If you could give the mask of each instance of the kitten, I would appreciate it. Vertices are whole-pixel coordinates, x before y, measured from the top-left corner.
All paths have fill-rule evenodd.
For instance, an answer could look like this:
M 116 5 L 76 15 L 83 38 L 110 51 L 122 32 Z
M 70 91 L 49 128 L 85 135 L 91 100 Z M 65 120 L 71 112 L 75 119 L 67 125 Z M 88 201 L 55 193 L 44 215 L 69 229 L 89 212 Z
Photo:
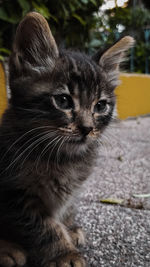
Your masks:
M 60 51 L 57 46 L 46 21 L 40 14 L 32 12 L 25 17 L 18 27 L 10 60 L 10 79 L 11 98 L 9 106 L 2 119 L 0 130 L 0 251 L 0 266 L 8 267 L 17 266 L 45 267 L 63 267 L 67 266 L 81 267 L 86 266 L 85 260 L 80 253 L 77 246 L 83 243 L 83 235 L 80 228 L 73 226 L 73 204 L 77 199 L 83 183 L 91 172 L 93 163 L 97 156 L 98 141 L 106 127 L 111 121 L 115 104 L 114 90 L 118 83 L 119 65 L 123 58 L 124 52 L 130 48 L 134 42 L 133 38 L 126 36 L 102 54 L 98 53 L 92 58 L 78 52 Z

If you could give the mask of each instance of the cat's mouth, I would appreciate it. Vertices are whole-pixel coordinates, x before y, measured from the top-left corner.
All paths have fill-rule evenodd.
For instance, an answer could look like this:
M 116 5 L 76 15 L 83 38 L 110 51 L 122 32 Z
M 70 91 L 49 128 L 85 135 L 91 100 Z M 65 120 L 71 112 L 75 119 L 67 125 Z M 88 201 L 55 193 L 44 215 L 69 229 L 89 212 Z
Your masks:
M 79 137 L 80 135 L 79 131 L 75 130 L 74 131 L 70 128 L 65 127 L 67 128 L 65 128 L 59 127 L 59 129 L 63 135 L 70 136 L 74 136 L 72 137 L 76 136 L 74 137 Z
M 93 139 L 94 137 L 94 139 L 98 137 L 99 133 L 99 131 L 94 131 L 94 130 L 89 132 L 88 134 L 84 134 L 79 131 L 75 130 L 74 132 L 71 128 L 64 128 L 60 127 L 59 129 L 63 135 L 70 137 L 66 140 L 67 143 L 78 144 L 83 144 L 87 142 L 87 140 L 91 139 L 91 138 Z
M 79 139 L 84 138 L 88 137 L 86 136 L 94 137 L 98 137 L 100 133 L 100 131 L 98 130 L 94 130 L 87 132 L 89 133 L 83 133 L 83 135 L 80 131 L 76 130 L 73 131 L 71 128 L 65 128 L 59 127 L 59 129 L 63 135 L 72 136 L 70 137 L 75 137 L 76 139 L 81 138 Z

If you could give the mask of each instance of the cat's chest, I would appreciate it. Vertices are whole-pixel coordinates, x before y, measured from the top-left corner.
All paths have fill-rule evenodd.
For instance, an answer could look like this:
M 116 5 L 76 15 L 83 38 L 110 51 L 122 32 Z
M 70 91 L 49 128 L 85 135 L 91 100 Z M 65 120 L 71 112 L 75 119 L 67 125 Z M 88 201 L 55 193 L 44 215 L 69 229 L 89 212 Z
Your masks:
M 87 168 L 84 163 L 80 164 L 78 162 L 78 164 L 63 166 L 63 168 L 56 169 L 52 168 L 47 175 L 41 179 L 39 184 L 38 193 L 43 203 L 48 211 L 57 217 L 63 217 L 69 207 L 77 200 L 79 195 L 82 190 L 82 185 L 89 175 L 90 168 Z

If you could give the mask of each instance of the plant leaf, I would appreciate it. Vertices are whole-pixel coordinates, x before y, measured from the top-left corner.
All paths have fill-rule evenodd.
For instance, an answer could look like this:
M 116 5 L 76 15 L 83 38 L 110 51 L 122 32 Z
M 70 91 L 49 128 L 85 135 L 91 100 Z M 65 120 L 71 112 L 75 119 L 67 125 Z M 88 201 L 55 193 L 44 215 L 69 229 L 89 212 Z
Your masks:
M 15 24 L 19 22 L 20 20 L 20 18 L 16 15 L 15 14 L 11 16 L 9 16 L 3 7 L 0 7 L 0 19 L 10 23 Z
M 4 8 L 2 7 L 0 7 L 0 19 L 5 20 L 3 21 L 8 21 L 8 16 Z
M 51 18 L 57 23 L 58 23 L 58 19 L 50 13 L 50 18 Z
M 0 60 L 3 61 L 4 61 L 4 57 L 1 55 L 0 56 Z
M 5 54 L 10 55 L 11 53 L 12 52 L 8 49 L 4 48 L 0 48 L 0 52 L 5 53 Z
M 96 1 L 94 0 L 90 0 L 91 3 L 93 3 L 93 5 L 97 6 Z
M 50 14 L 48 8 L 44 5 L 38 5 L 36 2 L 32 1 L 32 4 L 35 10 L 37 11 L 47 19 L 49 19 L 50 18 Z
M 26 0 L 17 0 L 19 4 L 23 11 L 23 13 L 27 13 L 30 9 L 30 5 L 28 1 Z
M 133 197 L 138 198 L 146 198 L 150 197 L 150 193 L 148 194 L 133 194 Z
M 87 4 L 89 0 L 81 0 L 82 3 Z
M 71 15 L 75 18 L 84 26 L 86 25 L 86 23 L 79 15 L 75 14 Z
M 123 199 L 116 199 L 112 198 L 108 198 L 106 199 L 100 199 L 101 204 L 102 203 L 111 204 L 117 204 L 121 205 L 124 201 Z
M 100 47 L 101 43 L 101 41 L 97 39 L 93 39 L 90 43 L 90 46 L 93 47 Z

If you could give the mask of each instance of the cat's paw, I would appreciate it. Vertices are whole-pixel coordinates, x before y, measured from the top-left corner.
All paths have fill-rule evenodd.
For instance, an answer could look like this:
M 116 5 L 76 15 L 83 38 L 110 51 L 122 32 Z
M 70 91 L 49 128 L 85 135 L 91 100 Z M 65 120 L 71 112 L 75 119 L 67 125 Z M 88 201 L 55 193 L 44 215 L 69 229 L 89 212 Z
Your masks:
M 85 245 L 85 234 L 82 229 L 83 228 L 77 227 L 73 228 L 72 228 L 69 233 L 73 243 L 75 246 L 81 246 Z
M 84 259 L 79 253 L 75 252 L 76 253 L 70 253 L 66 255 L 60 257 L 56 259 L 56 261 L 50 263 L 49 267 L 86 267 L 86 263 Z
M 21 267 L 25 265 L 26 261 L 26 254 L 16 245 L 12 243 L 2 240 L 0 240 L 0 267 Z

